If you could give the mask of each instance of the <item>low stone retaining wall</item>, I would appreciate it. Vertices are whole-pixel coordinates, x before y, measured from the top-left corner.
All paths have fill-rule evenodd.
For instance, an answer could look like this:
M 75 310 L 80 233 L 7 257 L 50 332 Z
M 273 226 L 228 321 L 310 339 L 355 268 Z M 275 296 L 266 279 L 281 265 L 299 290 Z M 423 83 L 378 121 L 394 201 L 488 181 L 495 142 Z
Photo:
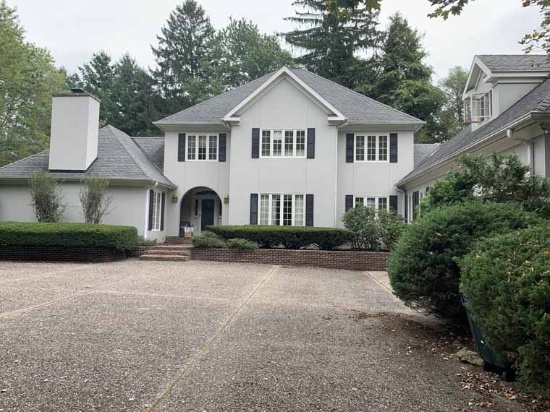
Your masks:
M 21 261 L 53 261 L 76 262 L 106 262 L 118 260 L 126 258 L 126 254 L 122 251 L 118 251 L 111 249 L 96 247 L 66 247 L 44 246 L 12 246 L 0 245 L 0 260 Z
M 350 270 L 375 271 L 385 271 L 389 257 L 389 252 L 355 251 L 335 251 L 313 250 L 269 249 L 259 249 L 251 251 L 247 251 L 230 249 L 215 249 L 193 248 L 190 250 L 191 260 L 200 260 L 226 262 L 254 263 L 284 265 L 305 266 Z

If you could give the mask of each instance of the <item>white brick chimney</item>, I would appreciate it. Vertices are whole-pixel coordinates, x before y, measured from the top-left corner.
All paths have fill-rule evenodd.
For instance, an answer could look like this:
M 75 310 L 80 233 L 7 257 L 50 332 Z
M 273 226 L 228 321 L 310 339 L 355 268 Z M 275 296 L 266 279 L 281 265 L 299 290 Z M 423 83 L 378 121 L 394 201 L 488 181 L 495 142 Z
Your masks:
M 72 93 L 57 94 L 53 95 L 51 126 L 51 134 L 49 160 L 49 169 L 61 171 L 85 171 L 97 157 L 100 101 L 94 96 L 79 89 L 72 89 Z

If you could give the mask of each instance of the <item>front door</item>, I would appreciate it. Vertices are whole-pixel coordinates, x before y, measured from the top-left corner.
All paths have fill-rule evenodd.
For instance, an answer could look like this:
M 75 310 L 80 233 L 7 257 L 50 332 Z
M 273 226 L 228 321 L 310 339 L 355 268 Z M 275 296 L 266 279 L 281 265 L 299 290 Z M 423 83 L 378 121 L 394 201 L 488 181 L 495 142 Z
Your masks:
M 207 226 L 214 225 L 215 209 L 215 199 L 202 199 L 201 204 L 201 231 L 205 231 Z

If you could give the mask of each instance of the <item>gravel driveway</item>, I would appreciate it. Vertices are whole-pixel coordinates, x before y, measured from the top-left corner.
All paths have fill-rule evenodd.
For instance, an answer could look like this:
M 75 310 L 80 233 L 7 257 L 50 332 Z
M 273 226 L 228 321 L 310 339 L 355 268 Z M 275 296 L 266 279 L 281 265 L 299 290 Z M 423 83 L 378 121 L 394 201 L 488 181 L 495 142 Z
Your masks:
M 106 264 L 0 263 L 0 411 L 408 411 L 462 411 L 474 394 L 461 391 L 457 374 L 464 368 L 456 362 L 446 362 L 426 348 L 425 338 L 406 325 L 410 322 L 423 322 L 392 296 L 377 276 L 361 272 L 277 266 L 199 262 L 147 262 L 133 260 Z

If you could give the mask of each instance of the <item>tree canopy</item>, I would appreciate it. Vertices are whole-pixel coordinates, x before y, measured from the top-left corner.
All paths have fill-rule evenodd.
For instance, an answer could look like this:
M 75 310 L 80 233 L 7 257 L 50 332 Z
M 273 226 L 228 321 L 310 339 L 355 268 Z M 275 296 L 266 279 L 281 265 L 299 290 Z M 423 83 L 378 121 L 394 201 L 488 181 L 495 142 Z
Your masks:
M 2 0 L 0 4 L 0 166 L 48 148 L 51 111 L 51 94 L 64 90 L 65 80 L 64 71 L 56 68 L 52 57 L 48 51 L 25 41 L 24 36 L 24 31 L 20 23 L 15 9 L 7 6 L 6 2 Z

